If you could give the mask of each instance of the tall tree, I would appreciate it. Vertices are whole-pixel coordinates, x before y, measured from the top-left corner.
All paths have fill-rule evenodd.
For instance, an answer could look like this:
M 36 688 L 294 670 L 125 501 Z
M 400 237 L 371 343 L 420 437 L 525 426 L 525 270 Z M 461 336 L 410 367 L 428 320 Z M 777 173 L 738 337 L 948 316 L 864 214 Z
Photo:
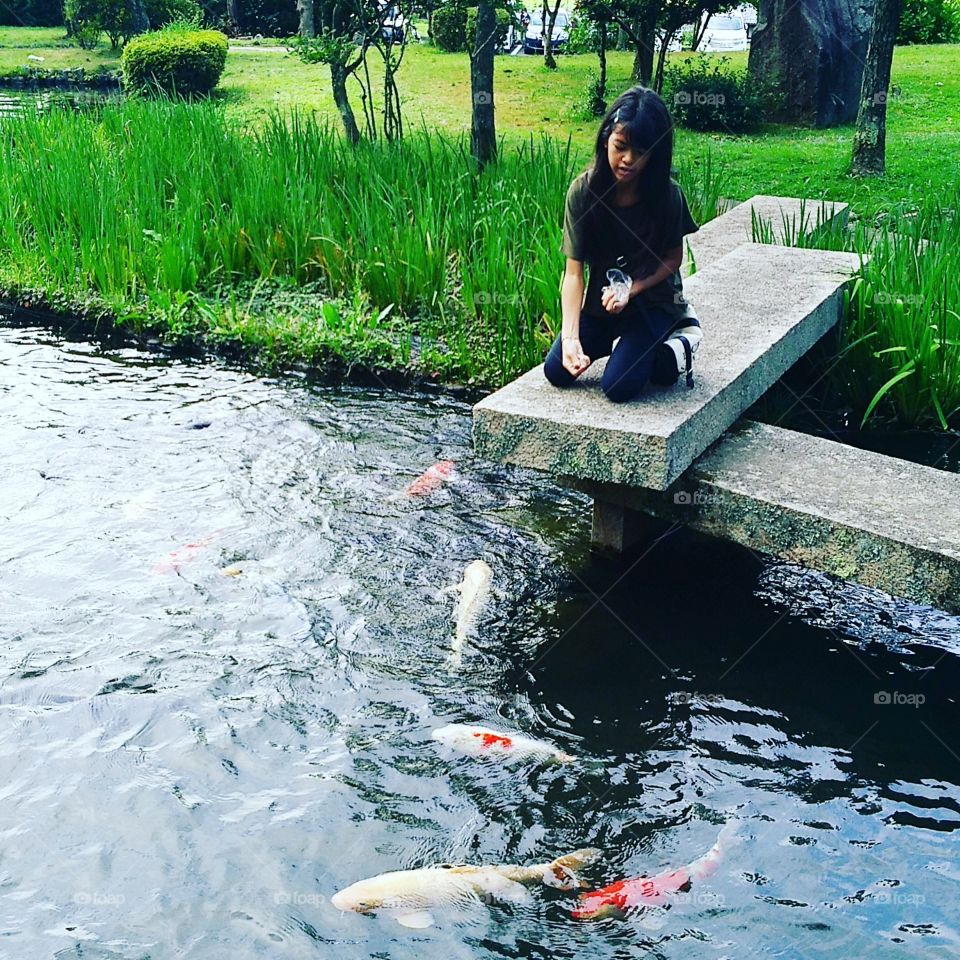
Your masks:
M 148 32 L 150 29 L 150 22 L 146 10 L 144 0 L 130 0 L 130 30 L 132 35 Z
M 587 18 L 596 27 L 597 35 L 596 50 L 599 68 L 596 95 L 597 102 L 593 104 L 594 112 L 599 115 L 605 112 L 606 107 L 605 103 L 607 79 L 607 53 L 610 42 L 610 28 L 612 21 L 611 9 L 607 0 L 577 0 L 576 11 Z
M 663 0 L 609 0 L 610 20 L 616 23 L 626 36 L 634 50 L 634 63 L 632 73 L 632 79 L 649 86 L 653 71 L 655 34 L 657 21 Z
M 542 10 L 541 14 L 542 30 L 541 34 L 544 51 L 544 65 L 549 69 L 556 69 L 557 65 L 553 52 L 553 38 L 561 0 L 556 0 L 552 7 L 547 0 L 542 0 Z
M 227 17 L 232 35 L 239 35 L 241 31 L 240 23 L 239 0 L 227 0 L 226 4 L 227 12 Z
M 311 39 L 316 36 L 316 32 L 314 12 L 314 0 L 297 0 L 297 8 L 299 15 L 299 36 L 305 39 Z
M 472 154 L 481 167 L 496 159 L 496 140 L 493 89 L 493 71 L 497 26 L 496 13 L 492 0 L 479 0 L 475 34 L 470 52 L 470 66 L 472 101 L 471 144 Z
M 901 10 L 901 0 L 877 0 L 866 57 L 861 89 L 861 95 L 854 136 L 851 172 L 853 176 L 879 176 L 885 173 L 886 106 L 890 80 L 893 51 Z

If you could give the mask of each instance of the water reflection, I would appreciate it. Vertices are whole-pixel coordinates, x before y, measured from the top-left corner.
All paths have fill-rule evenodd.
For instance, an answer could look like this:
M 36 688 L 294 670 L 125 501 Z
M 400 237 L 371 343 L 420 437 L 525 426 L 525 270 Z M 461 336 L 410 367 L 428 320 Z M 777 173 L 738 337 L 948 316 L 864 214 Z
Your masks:
M 123 96 L 119 91 L 95 89 L 78 89 L 4 88 L 0 87 L 0 120 L 23 115 L 29 112 L 42 114 L 57 110 L 65 110 L 77 112 L 95 112 L 107 104 L 118 100 Z
M 947 952 L 956 946 L 954 828 L 960 821 L 960 770 L 956 741 L 956 623 L 936 612 L 837 588 L 825 604 L 825 584 L 732 547 L 679 530 L 636 564 L 590 559 L 586 502 L 532 475 L 505 471 L 471 459 L 469 407 L 447 398 L 259 379 L 245 373 L 57 339 L 40 330 L 0 328 L 0 437 L 3 445 L 0 544 L 0 751 L 7 777 L 0 791 L 5 836 L 0 921 L 6 950 L 18 957 L 76 956 L 339 957 L 665 957 L 894 955 L 921 943 Z M 605 854 L 588 876 L 595 885 L 688 863 L 710 847 L 724 816 L 742 819 L 741 840 L 709 883 L 629 921 L 574 924 L 565 896 L 545 892 L 532 907 L 496 907 L 451 914 L 425 932 L 332 909 L 329 896 L 363 876 L 435 862 L 534 862 L 590 844 Z M 429 734 L 447 722 L 519 728 L 579 757 L 574 765 L 509 768 L 440 753 Z M 453 601 L 441 594 L 479 556 L 495 569 L 493 600 L 458 674 L 447 669 Z M 459 480 L 416 502 L 391 496 L 440 457 L 457 461 Z M 924 694 L 922 706 L 892 701 L 892 694 Z

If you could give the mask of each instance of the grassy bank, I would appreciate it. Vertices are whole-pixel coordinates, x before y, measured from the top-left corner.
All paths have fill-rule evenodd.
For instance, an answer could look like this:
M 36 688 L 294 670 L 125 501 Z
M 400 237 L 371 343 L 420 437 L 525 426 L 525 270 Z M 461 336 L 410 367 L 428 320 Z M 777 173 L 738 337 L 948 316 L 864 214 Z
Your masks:
M 7 288 L 49 290 L 78 303 L 91 302 L 134 325 L 154 324 L 174 335 L 252 343 L 268 360 L 313 359 L 330 349 L 349 359 L 496 385 L 539 361 L 559 322 L 560 220 L 565 189 L 575 170 L 567 146 L 536 140 L 505 151 L 502 162 L 476 178 L 465 142 L 423 133 L 402 144 L 362 144 L 358 150 L 344 150 L 338 133 L 311 116 L 275 117 L 250 135 L 216 107 L 133 102 L 105 108 L 98 122 L 65 111 L 7 122 L 0 129 L 0 277 Z M 683 157 L 680 174 L 696 217 L 710 218 L 723 187 L 713 166 L 697 157 Z M 267 291 L 286 296 L 286 307 L 274 304 Z
M 423 132 L 400 144 L 364 144 L 345 150 L 337 130 L 308 115 L 274 116 L 251 134 L 218 106 L 131 102 L 105 108 L 98 120 L 64 111 L 6 122 L 0 129 L 0 286 L 22 301 L 43 299 L 104 314 L 134 328 L 249 350 L 269 364 L 338 361 L 494 387 L 536 364 L 559 327 L 560 217 L 566 185 L 578 167 L 568 145 L 544 139 L 505 149 L 500 163 L 475 176 L 465 141 Z M 842 361 L 832 376 L 860 419 L 867 412 L 896 415 L 902 423 L 956 425 L 960 403 L 960 234 L 960 186 L 921 200 L 918 214 L 898 221 L 903 238 L 872 246 L 872 261 L 854 290 Z M 679 178 L 699 223 L 712 218 L 728 186 L 712 155 L 677 151 Z M 851 237 L 831 234 L 820 243 L 851 248 Z M 855 245 L 867 249 L 863 228 Z

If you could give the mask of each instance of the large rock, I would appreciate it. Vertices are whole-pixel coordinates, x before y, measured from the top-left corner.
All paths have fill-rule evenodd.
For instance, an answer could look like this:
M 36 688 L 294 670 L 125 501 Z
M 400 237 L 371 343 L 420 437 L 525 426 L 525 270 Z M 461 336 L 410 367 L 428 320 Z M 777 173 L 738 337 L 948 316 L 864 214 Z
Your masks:
M 749 74 L 756 80 L 773 82 L 782 95 L 782 109 L 770 118 L 786 122 L 808 122 L 820 128 L 855 121 L 874 5 L 871 0 L 760 0 L 759 20 L 752 33 L 749 57 Z

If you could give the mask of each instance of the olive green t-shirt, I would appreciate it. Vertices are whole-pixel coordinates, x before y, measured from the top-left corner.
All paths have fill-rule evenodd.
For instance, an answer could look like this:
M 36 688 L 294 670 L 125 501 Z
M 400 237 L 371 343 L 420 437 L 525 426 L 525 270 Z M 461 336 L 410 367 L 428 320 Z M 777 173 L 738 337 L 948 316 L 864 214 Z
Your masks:
M 587 188 L 588 173 L 584 172 L 574 180 L 567 191 L 564 215 L 562 251 L 568 258 L 588 263 L 589 279 L 582 311 L 588 315 L 609 316 L 602 304 L 601 291 L 607 284 L 606 271 L 615 265 L 621 255 L 626 261 L 625 272 L 634 280 L 654 274 L 668 251 L 682 245 L 684 236 L 700 229 L 691 216 L 683 191 L 675 181 L 670 180 L 671 194 L 663 223 L 654 222 L 643 199 L 630 206 L 616 206 L 611 195 L 608 202 L 600 202 L 594 217 L 585 216 L 591 197 Z M 678 321 L 697 317 L 693 307 L 684 296 L 680 272 L 676 271 L 664 281 L 632 298 L 620 315 L 625 317 L 639 309 L 640 303 L 661 309 L 675 316 Z

